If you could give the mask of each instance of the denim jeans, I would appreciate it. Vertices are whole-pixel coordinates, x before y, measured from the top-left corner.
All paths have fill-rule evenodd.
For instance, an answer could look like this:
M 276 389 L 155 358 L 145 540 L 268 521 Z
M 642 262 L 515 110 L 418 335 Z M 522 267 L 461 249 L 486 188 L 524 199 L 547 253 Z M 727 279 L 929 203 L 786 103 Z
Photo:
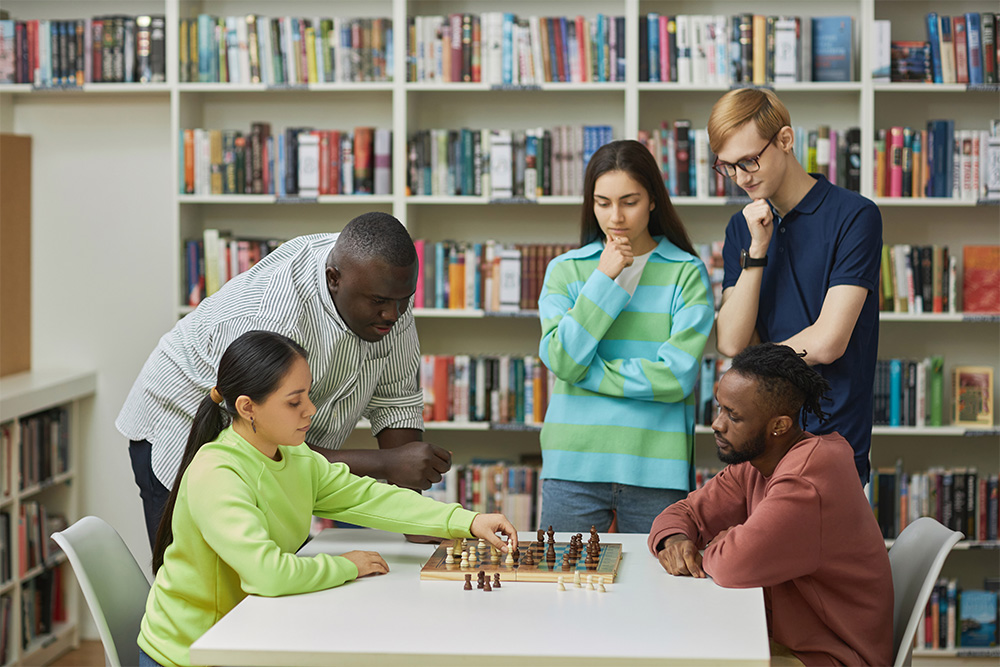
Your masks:
M 170 492 L 155 476 L 152 469 L 151 456 L 151 444 L 147 441 L 130 441 L 129 452 L 136 484 L 139 488 L 144 511 L 144 516 L 151 549 L 155 546 L 155 539 L 161 517 Z
M 674 489 L 658 489 L 613 483 L 578 482 L 554 479 L 545 479 L 542 484 L 542 500 L 541 527 L 553 526 L 554 531 L 587 533 L 591 525 L 595 526 L 598 532 L 606 532 L 610 527 L 614 512 L 617 516 L 617 532 L 628 533 L 648 533 L 656 516 L 669 505 L 686 497 L 688 492 Z
M 149 656 L 140 648 L 139 651 L 139 662 L 138 667 L 161 667 L 161 665 L 154 660 Z

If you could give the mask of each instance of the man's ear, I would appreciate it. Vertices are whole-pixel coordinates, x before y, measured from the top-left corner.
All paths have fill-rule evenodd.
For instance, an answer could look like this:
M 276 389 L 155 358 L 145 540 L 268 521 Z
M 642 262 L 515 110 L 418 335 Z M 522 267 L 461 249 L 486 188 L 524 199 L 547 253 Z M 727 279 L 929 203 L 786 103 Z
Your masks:
M 794 130 L 789 126 L 783 126 L 779 132 L 776 140 L 778 143 L 780 149 L 787 153 L 791 152 L 794 148 Z
M 773 417 L 768 424 L 768 430 L 772 436 L 779 436 L 784 434 L 791 430 L 794 424 L 793 420 L 788 415 L 783 415 L 781 416 Z
M 339 289 L 342 278 L 342 274 L 336 266 L 328 265 L 326 268 L 326 279 L 328 290 L 331 294 L 335 294 Z

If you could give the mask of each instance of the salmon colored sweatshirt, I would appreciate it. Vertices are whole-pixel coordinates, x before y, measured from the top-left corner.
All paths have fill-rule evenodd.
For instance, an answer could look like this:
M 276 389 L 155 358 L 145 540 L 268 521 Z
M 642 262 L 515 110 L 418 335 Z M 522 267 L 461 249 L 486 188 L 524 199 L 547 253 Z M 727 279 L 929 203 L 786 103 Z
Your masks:
M 858 478 L 850 445 L 837 433 L 821 436 L 806 433 L 806 438 L 790 449 L 767 478 L 749 463 L 728 466 L 699 489 L 663 511 L 653 523 L 648 543 L 654 555 L 663 539 L 680 532 L 704 550 L 703 568 L 719 586 L 738 588 L 763 587 L 770 637 L 792 650 L 806 665 L 884 665 L 892 663 L 893 589 L 889 561 L 884 541 Z M 705 548 L 715 535 L 729 527 L 724 539 Z

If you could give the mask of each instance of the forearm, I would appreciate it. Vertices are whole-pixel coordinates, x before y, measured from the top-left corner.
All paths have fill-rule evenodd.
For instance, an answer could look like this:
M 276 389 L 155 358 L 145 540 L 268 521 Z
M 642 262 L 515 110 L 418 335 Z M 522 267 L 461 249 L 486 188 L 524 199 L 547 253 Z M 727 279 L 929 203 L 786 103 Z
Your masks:
M 788 346 L 799 353 L 805 352 L 804 361 L 811 366 L 830 364 L 840 358 L 844 351 L 837 346 L 830 338 L 817 324 L 813 324 L 780 343 Z
M 385 458 L 384 453 L 379 450 L 344 450 L 323 448 L 309 443 L 310 448 L 319 453 L 332 463 L 338 462 L 346 464 L 351 472 L 356 475 L 372 477 L 378 479 L 384 479 L 386 475 Z
M 732 357 L 751 344 L 754 338 L 763 273 L 763 267 L 752 267 L 743 270 L 735 285 L 727 290 L 720 308 L 716 325 L 717 348 L 722 354 Z

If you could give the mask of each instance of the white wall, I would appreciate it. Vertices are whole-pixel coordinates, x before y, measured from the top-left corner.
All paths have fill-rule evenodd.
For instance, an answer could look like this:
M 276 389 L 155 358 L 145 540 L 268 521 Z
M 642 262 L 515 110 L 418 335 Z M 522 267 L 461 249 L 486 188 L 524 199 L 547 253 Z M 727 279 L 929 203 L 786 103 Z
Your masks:
M 119 532 L 148 572 L 149 550 L 137 488 L 133 482 L 126 441 L 114 428 L 114 419 L 146 356 L 174 320 L 172 278 L 176 244 L 170 190 L 171 165 L 168 96 L 163 94 L 151 96 L 116 96 L 114 100 L 92 96 L 30 95 L 2 99 L 6 128 L 33 137 L 32 184 L 32 367 L 76 367 L 98 370 L 98 386 L 90 418 L 83 426 L 78 489 L 81 515 L 94 514 L 108 520 Z M 98 637 L 87 612 L 81 613 L 85 637 Z

